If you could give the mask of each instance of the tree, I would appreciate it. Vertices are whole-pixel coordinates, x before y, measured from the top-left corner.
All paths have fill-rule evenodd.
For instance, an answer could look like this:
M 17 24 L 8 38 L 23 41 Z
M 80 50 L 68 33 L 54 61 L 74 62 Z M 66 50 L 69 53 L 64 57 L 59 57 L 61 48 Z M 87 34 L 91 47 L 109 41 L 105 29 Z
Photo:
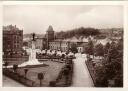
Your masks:
M 73 43 L 71 46 L 70 50 L 74 53 L 77 53 L 78 52 L 76 44 Z
M 7 70 L 8 63 L 8 61 L 7 63 L 6 61 L 4 65 Z
M 123 39 L 120 39 L 117 44 L 117 48 L 118 50 L 123 51 L 122 48 L 123 50 Z
M 44 74 L 42 73 L 38 73 L 38 78 L 40 81 L 40 86 L 42 86 L 42 79 L 44 79 Z
M 117 77 L 122 77 L 123 73 L 123 69 L 122 65 L 123 61 L 123 51 L 121 54 L 120 52 L 117 48 L 117 44 L 114 42 L 112 42 L 109 50 L 107 58 L 105 62 L 104 67 L 106 71 L 107 80 L 114 80 L 120 82 L 120 87 L 122 85 L 121 80 L 122 82 L 123 78 L 119 78 Z M 116 84 L 113 86 L 118 86 Z
M 65 58 L 65 54 L 62 54 L 62 58 Z
M 104 60 L 102 62 L 102 66 L 99 66 L 94 69 L 96 69 L 96 73 L 97 81 L 98 86 L 107 86 L 109 85 L 108 82 L 109 81 L 111 80 L 115 82 L 113 86 L 116 87 L 122 87 L 123 85 L 123 51 L 122 53 L 123 47 L 121 48 L 117 48 L 119 47 L 118 44 L 114 42 L 112 42 L 109 47 L 107 54 L 104 58 Z M 119 44 L 119 45 L 123 45 L 124 44 Z
M 104 49 L 102 44 L 100 43 L 101 44 L 97 44 L 95 47 L 95 52 L 97 56 L 104 56 Z
M 14 64 L 13 66 L 13 70 L 16 74 L 17 72 L 18 65 Z
M 104 48 L 104 54 L 107 54 L 110 47 L 110 43 L 108 42 L 107 42 Z
M 107 78 L 104 66 L 97 66 L 95 67 L 95 71 L 96 75 L 95 73 L 96 81 L 96 86 L 99 87 L 106 87 L 107 85 Z
M 74 36 L 80 37 L 81 36 L 91 36 L 89 35 L 93 36 L 101 34 L 100 33 L 99 29 L 91 28 L 87 28 L 82 27 L 78 28 L 66 31 L 67 32 L 61 31 L 62 32 L 57 32 L 56 35 L 57 36 L 60 38 L 70 38 Z
M 89 53 L 89 57 L 91 55 L 94 55 L 94 46 L 92 41 L 90 40 L 88 43 L 86 49 L 85 47 L 85 51 L 88 55 Z

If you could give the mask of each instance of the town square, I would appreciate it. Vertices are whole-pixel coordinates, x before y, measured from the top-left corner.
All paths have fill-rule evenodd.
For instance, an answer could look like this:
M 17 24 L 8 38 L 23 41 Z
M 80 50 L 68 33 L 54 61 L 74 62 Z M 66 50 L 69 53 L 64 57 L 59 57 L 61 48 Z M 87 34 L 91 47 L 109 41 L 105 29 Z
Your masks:
M 4 5 L 4 16 L 3 37 L 3 62 L 2 66 L 3 74 L 3 87 L 123 87 L 123 27 L 122 20 L 123 22 L 122 11 L 123 11 L 121 6 L 98 6 L 80 5 L 76 6 L 68 5 L 69 6 L 64 5 L 60 6 L 54 5 L 38 5 L 18 5 Z M 20 12 L 20 10 L 24 12 Z M 112 12 L 115 11 L 116 13 Z M 106 11 L 103 10 L 106 9 Z

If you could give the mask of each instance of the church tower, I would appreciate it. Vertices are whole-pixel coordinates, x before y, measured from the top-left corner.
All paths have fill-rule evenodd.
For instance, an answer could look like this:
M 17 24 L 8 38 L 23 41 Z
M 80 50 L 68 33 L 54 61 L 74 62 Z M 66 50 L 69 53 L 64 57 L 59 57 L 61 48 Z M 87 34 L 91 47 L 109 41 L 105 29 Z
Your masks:
M 51 25 L 48 27 L 48 31 L 47 29 L 46 33 L 47 45 L 48 50 L 49 48 L 49 42 L 54 40 L 54 31 L 52 26 Z
M 46 36 L 48 42 L 49 40 L 49 42 L 54 40 L 54 31 L 52 26 L 50 25 L 48 28 L 47 32 L 46 30 Z

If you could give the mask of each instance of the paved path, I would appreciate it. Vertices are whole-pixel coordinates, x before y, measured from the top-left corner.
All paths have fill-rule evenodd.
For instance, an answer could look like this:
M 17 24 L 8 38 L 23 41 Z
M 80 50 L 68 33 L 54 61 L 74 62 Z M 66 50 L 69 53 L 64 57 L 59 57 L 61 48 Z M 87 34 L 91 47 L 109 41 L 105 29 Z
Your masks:
M 3 76 L 3 87 L 25 87 L 25 86 L 9 78 L 5 76 Z
M 91 77 L 87 68 L 86 64 L 85 63 L 86 57 L 85 56 L 87 55 L 82 56 L 81 54 L 77 54 L 75 55 L 76 57 L 77 58 L 73 60 L 74 64 L 73 80 L 72 88 L 73 87 L 93 87 L 94 85 Z

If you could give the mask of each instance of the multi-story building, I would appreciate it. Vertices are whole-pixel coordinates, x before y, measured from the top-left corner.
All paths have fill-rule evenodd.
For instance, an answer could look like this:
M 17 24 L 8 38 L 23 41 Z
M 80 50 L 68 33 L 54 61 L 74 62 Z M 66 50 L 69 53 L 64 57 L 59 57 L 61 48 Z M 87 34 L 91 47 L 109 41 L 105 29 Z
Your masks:
M 36 43 L 35 48 L 38 49 L 42 50 L 43 48 L 43 41 L 44 43 L 43 38 L 36 38 Z
M 49 42 L 49 47 L 51 50 L 55 50 L 68 51 L 70 47 L 70 42 L 62 40 L 57 40 Z
M 3 29 L 3 51 L 4 55 L 9 56 L 18 56 L 22 55 L 22 51 L 23 41 L 23 30 L 20 30 L 20 29 L 15 26 L 17 25 L 14 26 L 10 25 L 8 26 L 4 26 Z
M 44 50 L 42 49 L 47 49 L 46 43 L 47 44 L 46 38 L 40 37 L 36 37 L 35 40 L 35 45 L 36 43 L 35 48 L 37 49 Z M 30 39 L 28 40 L 24 40 L 24 47 L 27 48 L 32 48 L 32 40 Z
M 14 61 L 16 62 L 23 61 L 27 61 L 28 59 L 28 55 L 27 55 L 25 50 L 23 50 L 22 46 L 23 48 L 23 30 L 20 30 L 20 29 L 16 27 L 16 25 L 14 26 L 10 25 L 8 26 L 4 26 L 3 29 L 3 61 L 6 62 L 4 61 L 8 62 L 7 61 L 12 63 L 12 65 Z
M 47 49 L 56 50 L 67 51 L 69 48 L 69 44 L 71 44 L 67 41 L 63 41 L 65 40 L 58 38 L 60 39 L 55 39 L 54 31 L 52 26 L 49 26 L 47 31 L 46 34 L 47 45 Z

